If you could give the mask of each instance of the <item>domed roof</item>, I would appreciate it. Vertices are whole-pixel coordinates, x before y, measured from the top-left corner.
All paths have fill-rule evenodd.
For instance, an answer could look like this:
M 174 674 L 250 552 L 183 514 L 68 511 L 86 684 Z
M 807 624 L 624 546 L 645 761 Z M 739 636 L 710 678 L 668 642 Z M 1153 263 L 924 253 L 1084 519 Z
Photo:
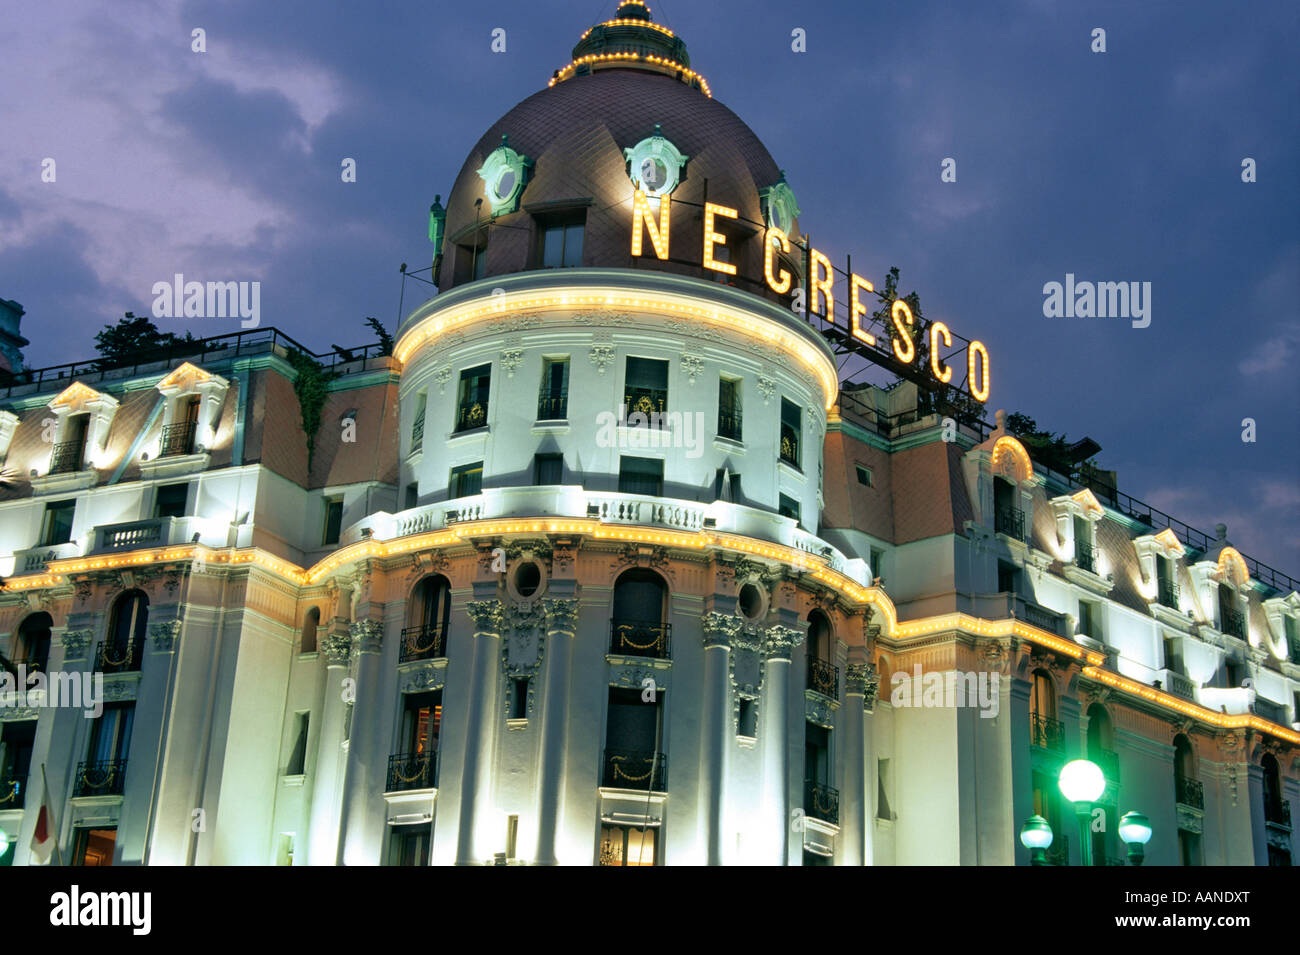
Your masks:
M 717 278 L 717 273 L 701 273 L 702 211 L 704 201 L 737 209 L 737 220 L 718 219 L 741 287 L 762 293 L 762 189 L 776 185 L 783 175 L 769 152 L 744 122 L 684 74 L 685 45 L 676 64 L 665 65 L 657 53 L 648 60 L 611 61 L 561 75 L 550 86 L 522 101 L 488 129 L 467 157 L 448 199 L 438 285 L 443 290 L 483 277 L 541 267 L 540 233 L 551 225 L 583 222 L 581 266 L 651 268 Z M 661 261 L 651 255 L 633 261 L 630 252 L 634 188 L 625 152 L 659 134 L 686 160 L 673 192 L 671 260 Z M 575 48 L 575 61 L 583 49 L 595 49 L 594 55 L 640 57 L 630 48 L 644 4 L 626 3 L 619 8 L 619 18 L 592 29 Z M 604 28 L 600 47 L 592 47 L 594 31 Z M 516 183 L 516 175 L 523 183 L 522 189 L 503 199 Z M 669 35 L 662 40 L 681 43 Z

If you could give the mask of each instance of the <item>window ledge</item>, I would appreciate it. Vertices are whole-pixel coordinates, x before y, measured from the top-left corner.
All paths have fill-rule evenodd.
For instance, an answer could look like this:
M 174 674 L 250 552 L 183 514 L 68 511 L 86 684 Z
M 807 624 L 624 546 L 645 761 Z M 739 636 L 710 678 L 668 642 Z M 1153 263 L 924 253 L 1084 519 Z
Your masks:
M 490 426 L 486 425 L 478 428 L 464 430 L 450 433 L 447 438 L 448 443 L 454 442 L 461 439 L 467 439 L 473 437 L 487 437 L 490 433 Z
M 534 424 L 532 428 L 534 433 L 564 433 L 569 431 L 571 426 L 568 419 L 539 419 Z
M 713 442 L 715 449 L 727 451 L 736 451 L 741 453 L 745 452 L 746 448 L 743 440 L 718 435 L 714 437 Z
M 798 466 L 782 458 L 778 458 L 778 462 L 780 467 L 785 469 L 801 479 L 805 477 L 803 470 Z

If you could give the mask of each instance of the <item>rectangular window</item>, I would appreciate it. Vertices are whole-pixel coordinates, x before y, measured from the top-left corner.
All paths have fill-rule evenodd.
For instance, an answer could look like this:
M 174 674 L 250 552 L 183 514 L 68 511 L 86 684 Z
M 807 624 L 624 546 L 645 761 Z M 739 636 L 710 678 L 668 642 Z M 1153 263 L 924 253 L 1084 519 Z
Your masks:
M 793 518 L 796 522 L 800 522 L 800 506 L 797 500 L 784 494 L 779 494 L 779 514 L 784 517 Z
M 619 484 L 619 493 L 640 494 L 655 496 L 663 496 L 663 476 L 664 464 L 663 460 L 628 456 L 621 456 L 620 461 Z
M 668 394 L 668 361 L 628 356 L 626 363 L 624 401 L 627 417 L 639 412 L 647 416 L 653 414 L 663 414 L 666 410 Z
M 322 545 L 332 545 L 339 543 L 343 513 L 343 498 L 327 498 L 324 502 L 324 525 L 322 539 Z
M 517 814 L 509 814 L 507 818 L 506 843 L 506 859 L 513 860 L 517 858 L 518 820 L 519 818 Z
M 1099 639 L 1099 622 L 1097 618 L 1098 608 L 1096 604 L 1081 600 L 1079 604 L 1078 633 L 1093 639 Z
M 543 268 L 579 267 L 582 263 L 584 232 L 584 224 L 580 222 L 571 222 L 566 224 L 555 223 L 545 226 L 542 230 L 541 264 Z
M 614 825 L 602 825 L 598 865 L 618 867 L 629 866 L 656 866 L 658 830 L 652 827 L 638 827 Z
M 1178 834 L 1180 853 L 1180 865 L 1189 867 L 1201 865 L 1200 852 L 1200 838 L 1198 834 L 1180 829 Z
M 460 377 L 459 397 L 455 431 L 459 432 L 476 429 L 487 425 L 491 365 L 485 364 L 469 369 L 463 370 Z
M 77 828 L 74 846 L 73 864 L 77 866 L 112 866 L 117 832 L 116 827 L 103 829 Z
M 464 244 L 456 246 L 455 280 L 458 284 L 470 281 L 476 281 L 484 277 L 486 260 L 486 242 L 481 240 L 474 244 Z
M 1016 566 L 1004 562 L 998 561 L 998 592 L 1013 593 L 1018 592 L 1018 572 Z
M 106 704 L 100 717 L 94 720 L 91 727 L 90 742 L 87 759 L 91 763 L 109 763 L 126 759 L 129 751 L 135 706 L 134 702 L 119 704 Z
M 405 754 L 420 755 L 437 752 L 440 738 L 442 711 L 442 690 L 419 694 L 409 694 L 405 696 L 401 738 L 399 742 L 400 751 Z
M 647 791 L 667 791 L 666 767 L 663 758 L 662 731 L 662 711 L 665 695 L 661 690 L 652 702 L 644 700 L 640 689 L 610 687 L 608 699 L 604 777 L 606 787 Z
M 1073 520 L 1075 540 L 1075 564 L 1081 569 L 1091 572 L 1095 569 L 1094 553 L 1091 530 L 1091 522 L 1086 519 L 1076 515 Z
M 757 704 L 754 699 L 742 697 L 739 702 L 738 735 L 742 737 L 757 738 Z
M 286 769 L 286 775 L 295 776 L 304 774 L 309 730 L 310 713 L 305 711 L 295 714 L 295 740 Z
M 76 503 L 75 499 L 46 504 L 40 546 L 52 546 L 70 542 Z
M 780 444 L 780 459 L 800 469 L 801 455 L 800 451 L 801 437 L 801 408 L 783 397 L 781 407 Z
M 563 455 L 556 453 L 547 453 L 545 454 L 536 454 L 534 460 L 534 486 L 546 486 L 561 485 L 563 478 Z
M 510 719 L 526 719 L 529 682 L 528 678 L 512 678 L 510 682 Z
M 875 578 L 879 578 L 883 582 L 884 578 L 883 567 L 885 554 L 883 550 L 876 548 L 870 548 L 870 554 L 871 570 Z
M 387 865 L 406 867 L 427 866 L 429 862 L 429 852 L 431 844 L 431 824 L 422 824 L 393 826 L 390 839 Z
M 168 517 L 181 517 L 185 516 L 189 489 L 189 485 L 184 483 L 159 486 L 156 490 L 155 505 L 155 517 L 163 518 Z
M 69 417 L 63 429 L 63 440 L 53 446 L 49 468 L 51 474 L 75 472 L 81 470 L 82 466 L 90 419 L 88 413 Z
M 719 384 L 719 413 L 717 431 L 719 437 L 737 441 L 742 441 L 741 380 L 721 376 Z
M 873 487 L 873 471 L 869 468 L 857 464 L 856 469 L 857 478 L 860 484 L 869 487 Z
M 405 509 L 411 509 L 418 506 L 418 483 L 412 482 L 406 487 L 405 494 Z
M 482 477 L 483 463 L 482 461 L 452 469 L 450 480 L 450 490 L 452 498 L 459 498 L 480 494 L 482 486 Z
M 877 818 L 892 821 L 893 817 L 888 796 L 889 790 L 889 775 L 890 763 L 889 759 L 880 758 L 878 762 L 877 774 L 878 778 L 877 797 Z
M 537 421 L 562 420 L 567 419 L 567 393 L 569 374 L 569 358 L 554 359 L 547 358 L 543 362 L 543 371 L 538 403 Z
M 411 435 L 410 454 L 421 450 L 423 441 L 427 406 L 427 393 L 422 390 L 417 397 Z

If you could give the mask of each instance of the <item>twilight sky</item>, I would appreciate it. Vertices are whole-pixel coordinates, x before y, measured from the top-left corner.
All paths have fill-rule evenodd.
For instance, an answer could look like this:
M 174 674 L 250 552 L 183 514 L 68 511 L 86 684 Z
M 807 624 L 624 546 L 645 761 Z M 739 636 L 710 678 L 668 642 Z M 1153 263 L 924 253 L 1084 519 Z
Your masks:
M 988 345 L 994 374 L 989 407 L 1030 413 L 1044 428 L 1096 438 L 1122 489 L 1209 533 L 1222 520 L 1239 549 L 1294 576 L 1300 575 L 1300 162 L 1300 5 L 1284 0 L 1235 5 L 1197 0 L 1097 3 L 1003 0 L 973 4 L 651 0 L 655 18 L 681 35 L 715 96 L 749 123 L 786 171 L 817 247 L 877 282 L 896 264 L 904 291 L 918 290 L 926 315 Z M 188 279 L 261 281 L 262 327 L 274 325 L 318 350 L 370 341 L 365 315 L 398 325 L 399 263 L 428 266 L 427 209 L 435 193 L 446 195 L 470 147 L 502 113 L 544 85 L 585 29 L 612 14 L 617 2 L 319 2 L 256 0 L 108 3 L 2 0 L 7 37 L 0 75 L 0 293 L 23 304 L 30 367 L 93 357 L 93 333 L 125 312 L 149 313 L 154 283 L 181 271 Z M 1070 274 L 1079 280 L 1151 282 L 1151 325 L 1140 330 L 1122 319 L 1044 318 L 1042 286 Z M 163 328 L 209 336 L 238 330 L 238 319 L 159 320 Z M 357 182 L 341 182 L 342 158 L 357 160 Z M 957 182 L 940 182 L 941 161 L 956 159 Z M 207 53 L 191 52 L 193 28 L 206 30 Z M 1243 158 L 1256 160 L 1258 182 L 1242 183 Z M 793 29 L 807 31 L 807 53 L 791 52 Z M 506 53 L 491 52 L 491 31 L 506 29 Z M 1091 52 L 1093 28 L 1106 29 L 1106 53 Z M 1256 421 L 1256 443 L 1240 440 L 1245 417 Z M 56 160 L 56 182 L 41 182 L 44 158 Z

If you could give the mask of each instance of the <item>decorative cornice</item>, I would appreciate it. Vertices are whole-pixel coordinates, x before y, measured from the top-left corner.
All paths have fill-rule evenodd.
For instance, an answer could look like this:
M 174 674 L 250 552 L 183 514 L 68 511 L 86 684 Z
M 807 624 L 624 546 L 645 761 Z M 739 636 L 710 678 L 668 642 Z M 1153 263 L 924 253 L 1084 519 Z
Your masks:
M 776 625 L 763 631 L 763 650 L 764 656 L 770 659 L 784 659 L 788 660 L 792 649 L 803 644 L 806 635 L 802 631 L 780 625 Z
M 547 635 L 556 634 L 567 634 L 571 636 L 575 634 L 579 608 L 579 601 L 575 599 L 545 599 L 543 603 L 543 611 Z
M 182 627 L 181 619 L 174 619 L 162 622 L 149 624 L 149 635 L 153 643 L 154 651 L 160 653 L 169 653 L 174 652 Z
M 349 659 L 351 650 L 351 638 L 347 633 L 339 632 L 330 632 L 319 642 L 320 650 L 325 656 L 329 666 L 341 666 L 346 665 Z
M 67 630 L 62 635 L 62 641 L 64 649 L 64 657 L 65 661 L 84 659 L 92 635 L 90 630 Z
M 383 626 L 380 621 L 367 619 L 352 623 L 349 627 L 349 635 L 351 639 L 351 651 L 353 655 L 358 655 L 365 653 L 378 653 L 382 650 Z
M 505 623 L 505 609 L 500 600 L 485 600 L 481 601 L 472 601 L 466 606 L 466 611 L 474 622 L 476 634 L 500 635 Z
M 703 643 L 705 648 L 718 647 L 730 647 L 732 641 L 741 630 L 742 623 L 739 618 L 714 611 L 710 611 L 701 616 L 703 636 Z

